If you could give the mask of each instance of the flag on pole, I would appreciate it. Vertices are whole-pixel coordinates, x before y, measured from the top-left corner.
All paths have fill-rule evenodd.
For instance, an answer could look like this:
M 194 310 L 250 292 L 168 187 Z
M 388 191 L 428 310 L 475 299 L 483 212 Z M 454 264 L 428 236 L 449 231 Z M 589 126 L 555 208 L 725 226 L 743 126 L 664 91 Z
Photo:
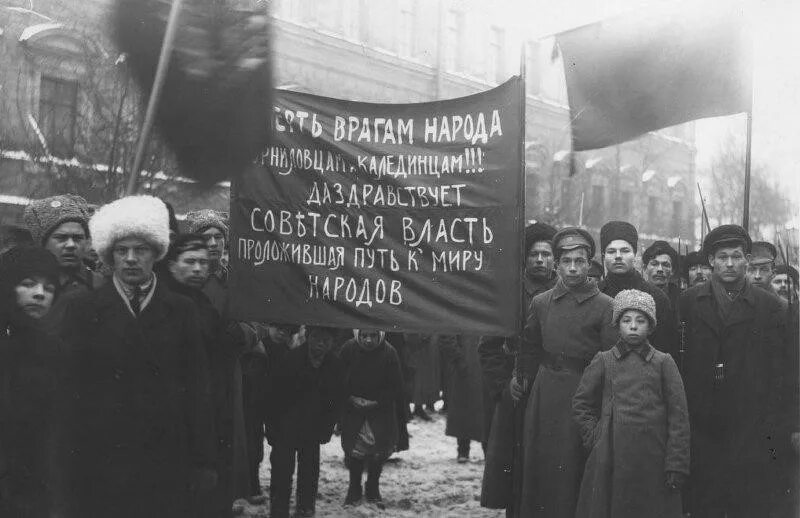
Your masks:
M 744 24 L 742 9 L 718 7 L 716 11 L 697 11 L 686 7 L 678 13 L 663 13 L 646 18 L 629 15 L 606 20 L 558 34 L 556 38 L 564 63 L 572 124 L 573 151 L 602 148 L 630 140 L 645 133 L 696 119 L 750 111 L 752 102 L 751 42 Z

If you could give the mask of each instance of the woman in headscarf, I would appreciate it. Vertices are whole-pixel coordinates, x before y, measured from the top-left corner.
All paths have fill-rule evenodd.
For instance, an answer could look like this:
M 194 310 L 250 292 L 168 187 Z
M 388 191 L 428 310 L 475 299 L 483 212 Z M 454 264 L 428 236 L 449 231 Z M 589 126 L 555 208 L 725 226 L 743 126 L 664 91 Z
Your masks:
M 7 251 L 0 259 L 0 516 L 32 518 L 51 516 L 57 501 L 55 476 L 59 463 L 56 459 L 54 443 L 57 420 L 54 415 L 58 358 L 61 351 L 60 342 L 44 332 L 40 321 L 50 309 L 55 298 L 58 281 L 58 265 L 52 254 L 43 248 L 25 245 Z
M 399 359 L 395 350 L 385 339 L 385 332 L 374 330 L 354 330 L 354 337 L 343 345 L 341 355 L 345 372 L 345 391 L 347 398 L 342 418 L 342 445 L 345 455 L 349 460 L 350 483 L 344 505 L 358 504 L 362 497 L 361 477 L 366 465 L 368 477 L 363 493 L 367 501 L 383 508 L 382 498 L 379 489 L 379 480 L 383 464 L 394 451 L 398 438 L 397 414 L 395 406 L 403 391 L 403 382 Z

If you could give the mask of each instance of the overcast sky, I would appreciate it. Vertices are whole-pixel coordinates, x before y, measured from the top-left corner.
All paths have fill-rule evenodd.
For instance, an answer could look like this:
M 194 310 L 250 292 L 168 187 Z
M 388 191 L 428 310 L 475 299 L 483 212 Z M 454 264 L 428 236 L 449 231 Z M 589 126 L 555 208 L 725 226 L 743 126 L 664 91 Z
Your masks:
M 798 41 L 800 8 L 798 0 L 745 0 L 746 19 L 751 20 L 754 42 L 753 162 L 766 166 L 786 188 L 791 190 L 795 201 L 800 200 L 800 47 Z M 682 3 L 678 0 L 570 0 L 566 2 L 555 2 L 551 0 L 511 0 L 507 4 L 509 13 L 522 13 L 514 18 L 531 37 L 541 37 L 626 12 L 644 13 L 657 8 L 674 7 Z M 745 117 L 741 115 L 697 121 L 698 169 L 707 165 L 728 133 L 732 133 L 744 142 Z M 704 5 L 710 4 L 709 0 L 702 0 Z

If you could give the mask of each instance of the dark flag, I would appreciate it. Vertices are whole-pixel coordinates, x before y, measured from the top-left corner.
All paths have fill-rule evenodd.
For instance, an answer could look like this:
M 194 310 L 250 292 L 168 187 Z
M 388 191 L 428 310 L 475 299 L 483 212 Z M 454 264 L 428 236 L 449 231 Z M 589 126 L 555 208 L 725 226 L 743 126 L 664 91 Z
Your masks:
M 681 13 L 642 19 L 626 16 L 606 20 L 567 31 L 556 36 L 564 63 L 572 124 L 573 151 L 601 148 L 627 141 L 645 133 L 696 119 L 751 111 L 752 83 L 750 42 L 743 27 L 742 10 L 720 10 L 695 17 L 685 10 Z

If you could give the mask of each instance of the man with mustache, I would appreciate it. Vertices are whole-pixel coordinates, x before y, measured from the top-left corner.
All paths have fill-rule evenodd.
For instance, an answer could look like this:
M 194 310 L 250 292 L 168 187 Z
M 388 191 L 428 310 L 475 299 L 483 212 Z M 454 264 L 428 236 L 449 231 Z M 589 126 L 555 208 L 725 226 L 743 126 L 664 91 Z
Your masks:
M 707 258 L 701 252 L 694 251 L 687 254 L 684 267 L 686 268 L 688 279 L 688 285 L 690 288 L 709 279 L 711 275 L 712 269 L 708 262 Z
M 42 327 L 53 334 L 59 332 L 68 302 L 81 294 L 97 289 L 104 284 L 104 278 L 98 273 L 92 272 L 84 263 L 91 248 L 90 235 L 88 225 L 90 214 L 88 205 L 82 197 L 70 194 L 65 194 L 32 201 L 24 210 L 23 218 L 35 244 L 44 248 L 53 254 L 59 264 L 59 295 L 48 313 L 42 320 Z
M 794 423 L 790 423 L 789 398 L 783 397 L 787 358 L 785 307 L 777 297 L 753 285 L 745 274 L 752 244 L 748 233 L 739 225 L 723 225 L 709 232 L 703 243 L 703 252 L 713 266 L 712 278 L 685 291 L 680 298 L 681 313 L 686 325 L 686 352 L 683 371 L 691 423 L 691 467 L 690 510 L 693 516 L 731 517 L 771 516 L 782 497 L 778 495 L 783 467 L 792 462 L 788 444 Z
M 658 240 L 652 243 L 644 252 L 642 256 L 642 266 L 644 277 L 646 280 L 660 289 L 668 296 L 673 310 L 676 306 L 680 291 L 679 287 L 674 283 L 675 277 L 674 273 L 678 267 L 678 253 L 665 241 Z
M 658 350 L 672 354 L 673 358 L 678 362 L 679 339 L 676 319 L 668 297 L 663 291 L 643 278 L 633 267 L 638 243 L 638 232 L 632 224 L 622 221 L 609 221 L 600 230 L 601 252 L 607 274 L 600 284 L 600 291 L 613 298 L 621 291 L 627 289 L 635 289 L 650 294 L 656 302 L 657 324 L 653 333 L 650 337 L 651 344 Z
M 770 283 L 772 290 L 780 297 L 789 302 L 797 307 L 798 297 L 798 270 L 792 266 L 782 265 L 778 265 L 775 269 L 773 276 Z

